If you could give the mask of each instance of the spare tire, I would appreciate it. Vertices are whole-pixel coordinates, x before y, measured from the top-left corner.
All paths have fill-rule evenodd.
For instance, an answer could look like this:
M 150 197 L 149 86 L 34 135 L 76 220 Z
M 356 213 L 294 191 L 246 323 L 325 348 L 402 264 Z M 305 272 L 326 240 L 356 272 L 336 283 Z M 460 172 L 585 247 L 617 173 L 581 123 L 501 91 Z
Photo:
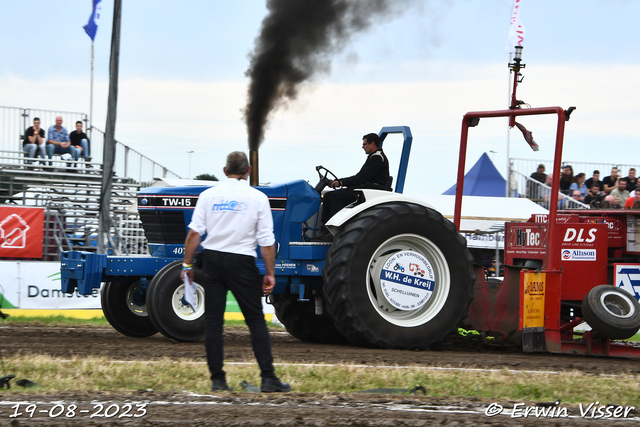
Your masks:
M 394 202 L 375 206 L 361 213 L 342 226 L 327 254 L 326 264 L 323 270 L 324 286 L 323 291 L 327 300 L 327 307 L 337 326 L 352 344 L 369 347 L 411 349 L 426 349 L 430 345 L 441 341 L 458 326 L 459 322 L 467 316 L 469 304 L 473 298 L 473 286 L 475 279 L 472 257 L 466 247 L 466 241 L 457 231 L 454 225 L 435 210 L 417 204 Z
M 585 319 L 592 329 L 610 339 L 626 339 L 630 338 L 636 334 L 640 328 L 640 305 L 636 299 L 623 289 L 610 285 L 599 285 L 590 290 L 585 297 L 582 303 L 582 313 Z

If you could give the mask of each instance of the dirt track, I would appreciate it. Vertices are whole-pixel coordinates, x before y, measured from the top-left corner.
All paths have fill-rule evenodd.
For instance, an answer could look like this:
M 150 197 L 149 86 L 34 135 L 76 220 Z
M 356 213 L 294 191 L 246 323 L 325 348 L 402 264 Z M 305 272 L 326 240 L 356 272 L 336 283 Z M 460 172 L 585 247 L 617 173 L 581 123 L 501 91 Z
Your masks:
M 146 414 L 139 418 L 89 418 L 90 411 L 71 418 L 50 418 L 49 413 L 34 419 L 9 418 L 14 402 L 0 401 L 0 426 L 9 425 L 41 426 L 50 425 L 128 425 L 137 426 L 182 425 L 206 426 L 213 425 L 239 426 L 270 425 L 286 426 L 309 425 L 399 426 L 456 425 L 592 425 L 603 420 L 511 418 L 506 415 L 487 417 L 484 412 L 490 402 L 471 398 L 437 398 L 426 396 L 361 395 L 327 394 L 250 395 L 237 393 L 200 396 L 161 392 L 97 393 L 82 394 L 45 394 L 21 395 L 20 399 L 30 403 L 38 402 L 39 406 L 49 411 L 57 401 L 78 404 L 78 409 L 92 410 L 97 401 L 123 409 L 127 401 L 134 403 L 131 414 L 135 414 L 135 403 L 146 403 Z M 423 352 L 392 350 L 380 350 L 302 343 L 281 330 L 273 330 L 272 335 L 274 356 L 280 361 L 314 363 L 340 363 L 378 365 L 395 365 L 401 360 L 407 365 L 552 371 L 577 370 L 590 374 L 640 373 L 640 361 L 549 355 L 526 355 L 505 350 L 479 352 L 459 345 L 457 350 L 427 351 Z M 103 355 L 116 360 L 148 360 L 161 357 L 205 360 L 204 343 L 174 343 L 159 335 L 141 340 L 123 336 L 109 328 L 59 328 L 9 325 L 0 327 L 0 347 L 5 357 L 16 353 L 45 354 L 60 357 L 91 355 Z M 227 361 L 244 361 L 253 357 L 247 330 L 234 328 L 225 332 L 225 352 Z M 639 418 L 611 420 L 606 425 L 631 425 L 639 423 Z M 569 415 L 578 414 L 577 408 L 569 408 Z M 501 402 L 506 409 L 516 402 Z M 635 417 L 640 417 L 640 413 L 631 413 Z

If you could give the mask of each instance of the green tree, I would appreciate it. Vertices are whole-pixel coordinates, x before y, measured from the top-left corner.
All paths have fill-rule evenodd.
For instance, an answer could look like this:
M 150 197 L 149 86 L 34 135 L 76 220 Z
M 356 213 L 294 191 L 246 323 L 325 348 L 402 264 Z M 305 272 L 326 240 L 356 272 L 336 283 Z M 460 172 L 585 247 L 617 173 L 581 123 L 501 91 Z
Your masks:
M 196 176 L 194 179 L 197 180 L 216 181 L 218 181 L 217 177 L 215 177 L 215 175 L 204 173 L 206 174 L 201 174 Z

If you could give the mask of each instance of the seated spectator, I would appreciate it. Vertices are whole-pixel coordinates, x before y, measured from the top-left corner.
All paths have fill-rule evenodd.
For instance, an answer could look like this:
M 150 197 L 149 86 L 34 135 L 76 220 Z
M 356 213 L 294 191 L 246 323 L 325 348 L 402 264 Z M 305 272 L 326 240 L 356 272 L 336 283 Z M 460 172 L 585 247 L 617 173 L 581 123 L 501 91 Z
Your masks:
M 544 164 L 539 164 L 537 171 L 531 174 L 530 177 L 536 181 L 543 183 L 545 182 L 547 175 L 545 172 L 545 168 Z M 528 181 L 527 189 L 528 197 L 531 199 L 539 199 L 540 195 L 539 186 L 532 182 Z
M 617 187 L 612 190 L 610 194 L 612 196 L 618 196 L 619 198 L 619 204 L 624 205 L 626 201 L 629 196 L 629 191 L 626 190 L 626 186 L 627 182 L 626 178 L 621 178 L 617 181 L 618 183 Z
M 630 167 L 628 176 L 626 177 L 627 181 L 627 185 L 626 189 L 630 192 L 635 191 L 638 185 L 638 180 L 636 176 L 636 170 L 635 168 L 631 168 Z
M 562 194 L 569 195 L 570 193 L 570 187 L 574 180 L 574 171 L 570 165 L 565 165 L 562 169 L 562 174 L 560 178 L 560 182 L 559 189 Z
M 39 153 L 41 158 L 45 159 L 45 149 L 46 143 L 44 130 L 40 126 L 40 119 L 36 116 L 33 120 L 33 126 L 29 127 L 25 132 L 23 144 L 23 150 L 29 158 L 36 158 L 36 152 Z M 33 160 L 27 160 L 26 164 L 32 164 Z
M 76 129 L 69 134 L 69 138 L 72 146 L 79 150 L 78 157 L 83 157 L 87 161 L 91 161 L 90 152 L 90 141 L 87 135 L 83 131 L 83 125 L 82 121 L 76 121 Z
M 486 277 L 501 277 L 503 276 L 504 268 L 501 262 L 499 269 L 497 269 L 497 262 L 495 258 L 493 258 L 492 261 L 491 266 L 485 269 L 485 273 Z
M 619 196 L 615 196 L 607 195 L 604 199 L 602 203 L 602 208 L 619 209 L 620 207 L 619 200 Z
M 619 177 L 618 174 L 618 169 L 617 167 L 613 167 L 611 171 L 611 175 L 606 177 L 602 180 L 603 185 L 601 190 L 607 194 L 610 194 L 613 189 L 617 187 Z
M 593 172 L 593 176 L 585 181 L 585 185 L 586 185 L 588 189 L 590 189 L 593 183 L 596 182 L 599 184 L 600 189 L 604 188 L 603 187 L 602 185 L 602 181 L 600 181 L 600 174 L 599 170 L 594 170 Z
M 597 182 L 592 185 L 584 199 L 584 203 L 591 205 L 594 200 L 596 207 L 600 207 L 602 201 L 604 197 L 600 190 L 600 186 Z
M 574 183 L 572 183 L 570 187 L 570 191 L 573 193 L 574 189 L 580 192 L 581 201 L 583 201 L 588 191 L 587 187 L 584 183 L 586 177 L 584 173 L 578 173 L 575 178 Z
M 78 160 L 79 154 L 75 147 L 71 145 L 68 132 L 66 128 L 62 126 L 63 119 L 59 115 L 56 119 L 56 124 L 51 126 L 48 131 L 47 150 L 48 159 L 52 159 L 54 153 L 61 155 L 66 154 L 70 154 L 74 160 Z M 71 167 L 71 163 L 67 163 L 67 167 Z M 50 167 L 52 164 L 50 161 L 49 163 Z
M 640 192 L 636 191 L 634 191 L 634 195 L 629 197 L 626 201 L 624 205 L 624 209 L 629 209 L 633 208 L 633 207 L 636 202 L 640 205 Z M 640 208 L 640 206 L 637 207 Z
M 537 203 L 545 209 L 549 209 L 549 204 L 551 193 L 551 187 L 553 183 L 553 174 L 548 174 L 545 181 L 545 185 L 548 187 L 540 187 L 540 197 L 543 201 Z

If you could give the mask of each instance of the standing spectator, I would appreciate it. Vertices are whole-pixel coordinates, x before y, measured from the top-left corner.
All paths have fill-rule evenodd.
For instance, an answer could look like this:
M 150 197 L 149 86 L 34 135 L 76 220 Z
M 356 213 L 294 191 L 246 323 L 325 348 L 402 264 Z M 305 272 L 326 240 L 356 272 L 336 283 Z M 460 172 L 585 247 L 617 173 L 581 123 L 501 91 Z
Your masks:
M 617 187 L 619 178 L 618 173 L 618 169 L 617 167 L 613 167 L 611 171 L 611 175 L 606 177 L 602 180 L 603 185 L 601 190 L 607 194 L 610 194 L 613 189 Z
M 578 173 L 575 178 L 574 183 L 571 184 L 570 189 L 572 195 L 573 195 L 574 190 L 578 190 L 580 193 L 580 201 L 583 201 L 588 191 L 587 187 L 584 183 L 586 177 L 584 173 Z
M 33 120 L 33 125 L 26 130 L 23 143 L 23 151 L 27 154 L 29 158 L 36 158 L 36 152 L 39 152 L 41 158 L 45 159 L 45 151 L 46 143 L 44 130 L 40 126 L 40 118 L 36 117 Z M 33 160 L 27 160 L 26 164 L 32 164 Z
M 612 196 L 618 196 L 619 198 L 619 204 L 624 205 L 626 201 L 629 196 L 629 191 L 626 190 L 627 181 L 626 178 L 621 178 L 617 180 L 618 184 L 617 187 L 612 190 L 610 194 Z
M 62 126 L 63 120 L 61 116 L 56 117 L 56 124 L 49 127 L 48 131 L 47 150 L 48 159 L 52 159 L 53 154 L 70 154 L 74 160 L 78 160 L 78 153 L 74 146 L 71 145 L 68 132 L 66 128 Z M 67 163 L 67 167 L 71 167 L 71 163 Z M 50 167 L 52 164 L 50 161 L 49 163 Z
M 629 175 L 626 177 L 627 181 L 627 185 L 626 189 L 630 192 L 635 191 L 638 186 L 638 179 L 636 176 L 636 169 L 634 168 L 630 168 L 629 171 Z
M 203 246 L 202 284 L 205 289 L 205 305 L 206 327 L 205 345 L 212 382 L 212 391 L 230 390 L 223 367 L 223 326 L 227 292 L 231 291 L 238 302 L 250 330 L 252 347 L 260 369 L 262 379 L 261 392 L 287 392 L 291 390 L 290 384 L 281 382 L 275 374 L 269 333 L 263 313 L 261 296 L 271 293 L 275 285 L 274 265 L 275 255 L 275 244 L 272 215 L 267 195 L 249 186 L 246 180 L 251 170 L 246 155 L 241 152 L 233 152 L 228 155 L 226 165 L 223 170 L 228 179 L 201 193 L 195 207 L 186 240 L 182 278 L 194 279 L 192 267 L 195 253 L 199 245 Z M 263 280 L 256 265 L 256 248 L 259 244 L 266 272 Z M 201 243 L 201 236 L 206 234 L 206 238 Z
M 591 205 L 595 200 L 595 207 L 599 207 L 602 200 L 603 200 L 603 196 L 600 191 L 600 185 L 596 181 L 591 187 L 588 194 L 584 197 L 584 203 Z
M 76 150 L 79 150 L 77 158 L 83 157 L 87 163 L 91 161 L 90 152 L 90 142 L 88 136 L 83 131 L 83 125 L 82 121 L 76 121 L 76 129 L 69 134 L 69 138 L 72 146 L 74 146 Z
M 562 174 L 560 178 L 560 183 L 559 188 L 561 193 L 568 195 L 570 194 L 570 187 L 574 180 L 574 172 L 572 166 L 568 165 L 564 165 L 562 169 Z
M 600 174 L 599 170 L 594 170 L 593 172 L 593 176 L 585 181 L 585 185 L 586 185 L 589 190 L 594 182 L 599 184 L 599 188 L 601 189 L 603 188 L 602 183 L 600 180 Z
M 626 201 L 624 205 L 624 209 L 629 209 L 633 208 L 635 209 L 640 208 L 640 192 L 636 191 L 634 191 L 634 196 L 630 196 Z M 638 206 L 634 207 L 634 205 L 637 201 L 638 205 Z
M 545 182 L 547 175 L 545 172 L 545 164 L 539 164 L 536 172 L 532 173 L 529 177 L 543 184 Z M 528 197 L 531 199 L 539 199 L 540 195 L 539 186 L 532 182 L 528 181 L 527 189 Z

